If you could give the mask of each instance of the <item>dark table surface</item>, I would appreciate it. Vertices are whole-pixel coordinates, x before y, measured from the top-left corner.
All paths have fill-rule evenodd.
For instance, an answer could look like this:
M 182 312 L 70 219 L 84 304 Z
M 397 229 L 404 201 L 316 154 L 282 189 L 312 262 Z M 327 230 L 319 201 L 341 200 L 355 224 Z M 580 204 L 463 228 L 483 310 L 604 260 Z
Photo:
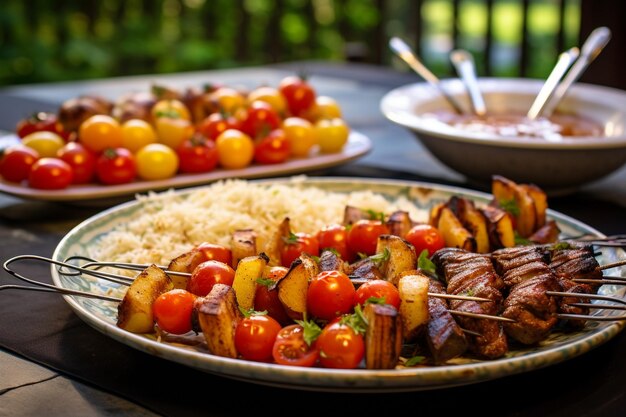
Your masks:
M 278 415 L 317 415 L 321 413 L 367 415 L 397 413 L 466 413 L 470 410 L 481 414 L 515 416 L 597 416 L 626 415 L 626 336 L 621 333 L 606 343 L 576 358 L 541 369 L 462 387 L 406 393 L 356 394 L 299 391 L 241 382 L 206 373 L 141 352 L 108 338 L 81 321 L 61 298 L 54 295 L 19 291 L 0 291 L 0 375 L 7 374 L 13 378 L 0 384 L 0 415 L 28 415 L 35 410 L 46 410 L 49 415 L 204 415 L 219 416 L 250 414 L 259 410 Z M 430 156 L 409 132 L 385 120 L 378 108 L 379 99 L 391 88 L 421 80 L 415 75 L 390 69 L 363 65 L 303 62 L 254 68 L 161 76 L 132 77 L 84 82 L 8 87 L 0 90 L 0 128 L 10 132 L 18 119 L 35 111 L 55 110 L 63 100 L 85 93 L 97 93 L 113 98 L 129 90 L 140 90 L 156 80 L 180 86 L 200 85 L 205 82 L 242 83 L 252 87 L 263 83 L 273 85 L 286 75 L 305 68 L 319 92 L 337 98 L 350 125 L 372 139 L 374 149 L 367 156 L 346 165 L 312 173 L 316 175 L 390 178 L 432 182 L 488 191 L 485 186 L 468 183 L 464 177 L 445 168 Z M 116 202 L 80 205 L 27 200 L 0 194 L 0 261 L 22 253 L 50 256 L 63 236 L 82 221 Z M 551 209 L 573 217 L 608 235 L 626 232 L 626 168 L 573 194 L 549 199 Z M 53 376 L 40 378 L 47 381 L 39 390 L 24 390 L 27 367 L 14 367 L 15 361 L 23 360 L 44 366 Z M 34 263 L 23 270 L 28 275 L 49 281 L 49 267 Z M 64 378 L 63 398 L 57 398 L 58 384 L 53 386 L 49 381 L 59 376 Z M 3 270 L 0 275 L 0 284 L 15 283 Z M 80 391 L 79 397 L 69 395 L 68 386 Z M 226 399 L 231 394 L 244 401 Z

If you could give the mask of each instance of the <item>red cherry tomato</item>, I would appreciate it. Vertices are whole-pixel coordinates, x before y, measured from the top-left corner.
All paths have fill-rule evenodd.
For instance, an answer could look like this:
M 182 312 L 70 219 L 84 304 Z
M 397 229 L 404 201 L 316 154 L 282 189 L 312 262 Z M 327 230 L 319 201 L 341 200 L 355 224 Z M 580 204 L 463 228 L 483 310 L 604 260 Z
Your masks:
M 273 348 L 276 337 L 281 329 L 280 323 L 270 316 L 266 315 L 251 315 L 240 320 L 237 325 L 235 331 L 235 347 L 237 351 L 243 359 L 255 361 L 268 361 L 272 359 Z
M 351 252 L 356 254 L 361 253 L 370 256 L 376 253 L 377 240 L 380 235 L 390 233 L 389 228 L 379 220 L 370 220 L 362 219 L 353 224 L 348 233 L 348 246 Z
M 312 86 L 306 79 L 300 76 L 287 76 L 279 84 L 279 90 L 286 100 L 290 115 L 299 116 L 312 107 L 315 101 L 316 95 L 315 89 Z
M 198 173 L 209 172 L 216 168 L 218 161 L 218 153 L 215 142 L 200 135 L 196 135 L 191 138 L 183 141 L 176 151 L 179 158 L 179 171 L 183 173 Z
M 74 174 L 72 184 L 82 184 L 91 182 L 95 176 L 96 166 L 96 157 L 94 153 L 78 142 L 68 142 L 57 152 L 57 156 L 71 166 Z
M 272 355 L 275 362 L 282 365 L 310 367 L 314 365 L 318 360 L 319 352 L 315 347 L 315 343 L 313 346 L 308 345 L 304 339 L 304 327 L 298 324 L 293 324 L 285 327 L 280 330 L 277 335 L 273 347 Z
M 188 291 L 181 289 L 174 289 L 162 294 L 154 301 L 153 308 L 153 313 L 156 322 L 159 327 L 166 332 L 174 334 L 184 334 L 192 330 L 192 314 L 193 306 L 196 296 Z
M 338 271 L 323 271 L 313 278 L 309 283 L 307 294 L 307 311 L 314 317 L 324 320 L 331 320 L 338 316 L 352 312 L 355 298 L 355 288 L 349 278 L 345 273 Z
M 221 245 L 204 242 L 200 244 L 195 247 L 204 254 L 205 260 L 214 260 L 222 262 L 228 265 L 232 265 L 232 253 L 230 249 L 226 247 Z
M 346 324 L 343 324 L 338 317 L 325 326 L 316 341 L 316 346 L 320 352 L 319 362 L 324 368 L 347 369 L 353 369 L 358 367 L 364 356 L 365 350 L 365 345 L 363 337 Z
M 64 161 L 57 158 L 41 158 L 32 165 L 28 178 L 29 186 L 34 188 L 51 190 L 56 189 L 65 189 L 72 183 L 73 174 L 71 166 Z
M 60 135 L 63 139 L 68 140 L 70 134 L 64 130 L 56 114 L 47 112 L 38 112 L 29 117 L 21 120 L 17 123 L 16 130 L 17 135 L 21 138 L 23 138 L 34 132 L 45 131 L 52 132 Z
M 254 310 L 259 311 L 267 311 L 267 314 L 277 320 L 280 324 L 284 326 L 292 322 L 278 296 L 278 291 L 275 283 L 283 277 L 284 277 L 288 270 L 287 268 L 280 266 L 275 266 L 270 269 L 267 279 L 258 281 L 254 301 Z
M 319 246 L 317 238 L 307 233 L 298 232 L 292 235 L 285 243 L 281 255 L 281 262 L 282 266 L 289 267 L 293 261 L 303 253 L 313 256 L 319 256 Z
M 264 164 L 273 164 L 285 162 L 288 158 L 291 152 L 289 143 L 282 129 L 275 129 L 265 136 L 260 137 L 255 141 L 254 159 L 257 163 Z
M 33 165 L 39 158 L 39 153 L 30 147 L 20 144 L 15 144 L 6 149 L 0 160 L 0 174 L 6 181 L 19 182 L 28 179 L 29 174 Z
M 198 127 L 198 132 L 207 138 L 215 141 L 221 133 L 229 129 L 235 129 L 239 130 L 241 127 L 241 122 L 233 116 L 218 112 L 211 114 L 202 121 Z
M 96 162 L 96 176 L 99 181 L 107 185 L 111 185 L 129 183 L 135 179 L 137 170 L 136 165 L 135 158 L 131 152 L 125 148 L 108 148 L 101 153 Z
M 445 241 L 440 231 L 435 227 L 428 224 L 418 224 L 409 230 L 404 238 L 414 246 L 417 256 L 419 256 L 423 250 L 427 250 L 429 258 L 435 252 L 445 246 Z
M 253 139 L 265 133 L 279 128 L 281 124 L 281 120 L 278 114 L 269 103 L 262 101 L 256 101 L 251 103 L 246 115 L 241 125 L 241 130 Z
M 192 293 L 199 296 L 206 296 L 211 290 L 216 283 L 220 283 L 231 286 L 233 282 L 235 273 L 234 269 L 229 265 L 219 261 L 213 260 L 208 260 L 198 265 L 194 270 L 187 284 L 187 290 Z
M 343 260 L 348 261 L 352 258 L 349 253 L 347 239 L 347 232 L 345 226 L 338 224 L 333 224 L 324 227 L 318 232 L 317 237 L 319 243 L 320 251 L 327 249 L 331 249 L 337 252 L 338 254 Z
M 397 309 L 399 309 L 400 301 L 399 291 L 395 285 L 388 281 L 380 279 L 376 279 L 374 280 L 367 281 L 356 289 L 355 300 L 355 305 L 358 304 L 362 306 L 371 298 L 375 299 L 382 300 L 387 304 L 393 305 Z

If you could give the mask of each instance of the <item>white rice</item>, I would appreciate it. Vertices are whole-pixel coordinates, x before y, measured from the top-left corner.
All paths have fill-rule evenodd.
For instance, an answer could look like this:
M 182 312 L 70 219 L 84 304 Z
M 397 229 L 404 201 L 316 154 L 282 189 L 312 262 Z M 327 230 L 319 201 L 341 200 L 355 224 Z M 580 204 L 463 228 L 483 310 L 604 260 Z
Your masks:
M 425 221 L 427 214 L 419 210 L 403 196 L 391 203 L 381 195 L 366 190 L 347 193 L 331 192 L 301 184 L 305 177 L 295 177 L 289 184 L 264 184 L 233 179 L 220 181 L 182 196 L 173 192 L 155 193 L 136 197 L 143 202 L 143 208 L 137 216 L 103 236 L 89 251 L 92 258 L 104 261 L 168 264 L 170 260 L 203 242 L 215 243 L 229 247 L 233 231 L 240 229 L 254 229 L 258 235 L 257 247 L 262 248 L 269 237 L 285 217 L 289 217 L 292 232 L 315 233 L 326 225 L 342 222 L 345 206 L 349 205 L 388 214 L 395 210 L 406 210 L 414 220 Z

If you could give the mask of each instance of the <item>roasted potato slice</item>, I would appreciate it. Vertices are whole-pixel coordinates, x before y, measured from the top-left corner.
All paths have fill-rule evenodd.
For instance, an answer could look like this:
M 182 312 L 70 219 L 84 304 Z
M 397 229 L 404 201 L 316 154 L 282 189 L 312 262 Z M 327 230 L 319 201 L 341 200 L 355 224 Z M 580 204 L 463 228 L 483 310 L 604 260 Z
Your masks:
M 191 274 L 199 264 L 206 260 L 205 256 L 202 252 L 195 248 L 171 260 L 167 268 L 169 271 L 185 273 Z M 189 277 L 185 276 L 181 276 L 174 274 L 170 274 L 174 287 L 175 288 L 186 289 Z
M 232 286 L 235 293 L 237 302 L 239 307 L 246 311 L 251 310 L 254 306 L 254 301 L 257 285 L 257 279 L 262 278 L 269 259 L 265 253 L 244 258 L 239 261 L 235 274 Z
M 308 255 L 303 254 L 293 262 L 287 273 L 278 283 L 278 296 L 288 315 L 295 320 L 302 320 L 307 306 L 306 299 L 309 281 L 320 272 L 316 261 Z
M 393 306 L 386 304 L 367 303 L 364 308 L 363 312 L 368 324 L 365 336 L 366 352 L 365 362 L 368 369 L 393 369 L 397 365 L 400 355 L 403 341 L 402 328 L 402 321 L 397 309 Z
M 399 310 L 402 321 L 403 335 L 404 339 L 409 342 L 416 339 L 420 336 L 428 322 L 429 317 L 428 306 L 428 298 L 429 278 L 421 273 L 409 275 L 403 275 L 398 282 L 398 288 L 401 302 Z
M 278 266 L 282 265 L 281 258 L 282 252 L 285 244 L 285 240 L 289 238 L 291 234 L 290 220 L 287 216 L 279 225 L 265 245 L 263 250 L 269 258 L 268 265 L 271 266 Z
M 546 224 L 547 218 L 547 212 L 548 206 L 546 193 L 540 188 L 533 184 L 522 184 L 521 187 L 533 200 L 536 213 L 536 230 L 542 227 Z
M 431 207 L 429 214 L 429 218 L 428 223 L 429 224 L 434 227 L 437 227 L 438 225 L 442 210 L 446 205 L 446 203 L 441 202 L 443 203 L 437 203 Z
M 528 239 L 533 242 L 539 244 L 553 243 L 558 241 L 561 230 L 559 228 L 555 220 L 548 220 L 544 225 L 533 233 Z
M 172 281 L 168 275 L 160 268 L 153 264 L 148 267 L 138 274 L 126 292 L 123 299 L 118 306 L 118 311 L 117 326 L 132 333 L 149 333 L 153 331 L 154 327 L 153 305 L 155 300 L 162 294 L 174 288 Z
M 447 247 L 454 247 L 464 249 L 472 252 L 476 252 L 476 240 L 470 231 L 466 229 L 456 215 L 445 205 L 441 210 L 436 227 L 442 234 Z
M 494 197 L 494 204 L 506 210 L 515 216 L 516 224 L 516 230 L 521 237 L 528 238 L 537 228 L 537 213 L 534 201 L 529 195 L 524 188 L 512 181 L 502 176 L 495 175 L 492 179 L 492 193 Z
M 232 287 L 221 283 L 216 283 L 206 297 L 200 297 L 195 301 L 194 306 L 195 313 L 209 350 L 212 354 L 224 357 L 237 358 L 238 354 L 235 345 L 235 332 L 238 322 L 241 318 L 241 314 L 238 308 L 235 293 Z
M 412 227 L 413 223 L 408 212 L 399 210 L 390 214 L 386 222 L 387 227 L 389 228 L 390 234 L 402 237 L 406 236 L 406 235 Z
M 487 225 L 487 221 L 483 213 L 481 212 L 475 207 L 474 202 L 466 198 L 452 196 L 446 206 L 451 209 L 464 226 L 473 236 L 476 242 L 476 252 L 481 253 L 488 253 L 490 250 L 490 246 Z
M 387 234 L 378 236 L 376 251 L 377 255 L 382 255 L 388 250 L 388 257 L 383 257 L 383 260 L 380 262 L 379 267 L 385 279 L 397 285 L 401 272 L 406 270 L 415 269 L 417 262 L 417 256 L 413 245 L 404 239 L 398 236 Z
M 246 257 L 257 255 L 256 240 L 257 236 L 255 231 L 251 229 L 240 229 L 233 232 L 231 245 L 232 259 L 232 267 L 236 269 L 239 261 Z
M 481 211 L 487 220 L 487 227 L 491 248 L 492 251 L 500 248 L 515 246 L 515 232 L 510 214 L 498 207 L 492 206 L 486 206 Z

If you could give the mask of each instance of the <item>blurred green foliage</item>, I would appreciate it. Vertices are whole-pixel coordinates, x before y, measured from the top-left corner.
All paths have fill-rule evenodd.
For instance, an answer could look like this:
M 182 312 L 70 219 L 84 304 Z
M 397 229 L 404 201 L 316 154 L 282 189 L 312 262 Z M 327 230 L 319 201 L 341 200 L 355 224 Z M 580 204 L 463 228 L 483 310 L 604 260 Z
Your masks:
M 416 2 L 409 0 L 83 0 L 3 0 L 0 10 L 0 85 L 95 78 L 126 75 L 201 70 L 300 60 L 358 60 L 403 68 L 391 55 L 385 43 L 390 36 L 399 36 L 415 41 L 421 33 L 419 49 L 426 64 L 441 76 L 452 73 L 447 57 L 451 47 L 450 34 L 453 23 L 452 0 L 423 0 L 421 10 L 422 22 L 416 22 Z M 521 0 L 495 0 L 493 29 L 495 49 L 494 75 L 515 75 L 519 69 L 515 55 L 521 36 Z M 548 73 L 558 53 L 554 39 L 558 25 L 558 0 L 534 0 L 529 11 L 530 43 L 543 46 L 533 50 L 529 75 L 540 77 Z M 487 26 L 485 0 L 461 0 L 458 28 L 462 45 L 476 55 L 480 71 Z M 577 44 L 579 19 L 577 1 L 569 0 L 565 22 L 567 46 Z

